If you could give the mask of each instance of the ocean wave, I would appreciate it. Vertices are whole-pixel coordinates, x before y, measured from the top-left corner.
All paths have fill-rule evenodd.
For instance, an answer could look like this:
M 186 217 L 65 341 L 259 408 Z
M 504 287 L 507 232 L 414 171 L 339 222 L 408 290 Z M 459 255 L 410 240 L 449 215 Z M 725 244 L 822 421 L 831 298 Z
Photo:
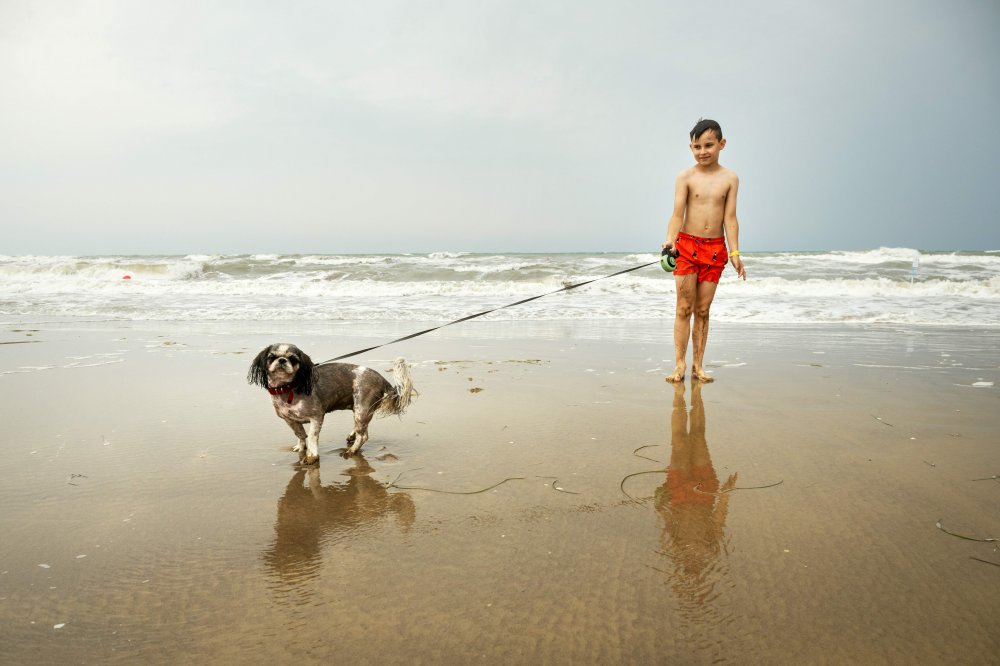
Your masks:
M 985 252 L 929 252 L 906 248 L 880 248 L 875 250 L 859 251 L 843 251 L 804 253 L 789 252 L 775 253 L 744 253 L 748 260 L 759 259 L 771 266 L 797 266 L 801 267 L 823 265 L 841 266 L 849 269 L 856 267 L 894 266 L 909 269 L 917 260 L 917 266 L 968 266 L 989 269 L 1000 269 L 1000 256 Z
M 105 282 L 124 279 L 141 278 L 159 280 L 189 279 L 204 272 L 206 261 L 185 257 L 158 258 L 148 257 L 118 257 L 25 256 L 9 258 L 0 258 L 0 276 L 6 281 L 44 282 L 50 280 L 66 279 Z
M 441 259 L 455 259 L 460 257 L 467 256 L 467 253 L 455 252 L 433 252 L 428 255 L 430 259 L 438 260 Z
M 746 291 L 759 296 L 778 296 L 805 299 L 817 297 L 841 297 L 847 299 L 860 299 L 876 297 L 887 297 L 904 299 L 945 297 L 979 299 L 995 299 L 1000 301 L 1000 275 L 981 281 L 959 281 L 939 279 L 924 279 L 912 283 L 884 278 L 856 279 L 826 279 L 814 278 L 796 281 L 774 277 L 748 281 L 745 286 Z
M 285 320 L 295 316 L 334 320 L 398 320 L 445 321 L 598 278 L 659 259 L 657 254 L 494 254 L 434 253 L 421 255 L 220 255 L 83 257 L 61 256 L 0 257 L 0 314 L 9 319 L 38 316 L 85 317 L 133 320 Z M 921 253 L 919 271 L 911 271 L 913 249 L 881 248 L 862 252 L 748 254 L 750 280 L 741 283 L 727 268 L 713 307 L 713 318 L 720 320 L 781 323 L 853 322 L 1000 325 L 1000 257 L 985 253 Z M 673 316 L 674 279 L 654 266 L 497 313 L 490 317 L 516 319 L 637 319 Z
M 312 298 L 373 299 L 392 295 L 412 297 L 457 296 L 516 298 L 605 277 L 599 273 L 562 273 L 550 270 L 528 271 L 503 267 L 468 272 L 480 276 L 516 273 L 508 278 L 489 281 L 474 278 L 406 280 L 403 275 L 391 279 L 359 278 L 340 272 L 308 273 L 278 272 L 265 275 L 238 277 L 213 274 L 195 264 L 154 269 L 130 270 L 131 280 L 122 280 L 121 270 L 96 269 L 63 274 L 47 273 L 42 280 L 35 274 L 5 275 L 0 288 L 0 301 L 24 295 L 40 297 L 79 293 L 81 297 L 116 296 L 267 296 L 278 291 L 291 297 Z M 978 280 L 952 280 L 941 278 L 922 278 L 913 282 L 882 277 L 864 278 L 824 278 L 790 279 L 783 277 L 763 277 L 735 283 L 731 270 L 726 272 L 720 289 L 738 289 L 746 297 L 784 297 L 802 299 L 827 296 L 860 299 L 872 297 L 911 298 L 1000 299 L 1000 275 Z M 650 267 L 647 274 L 628 274 L 590 284 L 586 289 L 609 295 L 640 291 L 673 292 L 675 283 L 664 274 Z
M 828 254 L 835 260 L 861 264 L 874 264 L 904 262 L 909 263 L 920 255 L 920 251 L 912 248 L 900 248 L 882 247 L 873 250 L 857 251 L 836 251 Z

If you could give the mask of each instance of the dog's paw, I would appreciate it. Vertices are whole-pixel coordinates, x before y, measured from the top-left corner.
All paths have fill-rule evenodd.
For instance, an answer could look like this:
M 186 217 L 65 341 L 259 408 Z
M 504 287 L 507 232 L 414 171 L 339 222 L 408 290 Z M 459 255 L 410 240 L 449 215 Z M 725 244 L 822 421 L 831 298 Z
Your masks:
M 300 460 L 300 463 L 306 465 L 316 465 L 319 461 L 319 456 L 306 456 Z
M 304 447 L 302 443 L 298 443 L 293 446 L 291 450 L 294 452 L 298 452 L 303 451 Z

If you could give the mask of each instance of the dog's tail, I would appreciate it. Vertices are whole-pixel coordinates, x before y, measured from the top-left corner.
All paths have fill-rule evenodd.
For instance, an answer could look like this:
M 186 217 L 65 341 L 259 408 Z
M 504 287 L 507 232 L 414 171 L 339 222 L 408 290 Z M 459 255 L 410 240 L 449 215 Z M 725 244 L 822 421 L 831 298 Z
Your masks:
M 377 412 L 380 415 L 402 414 L 410 404 L 412 397 L 418 393 L 413 386 L 409 370 L 410 366 L 403 358 L 397 358 L 394 362 L 391 371 L 396 379 L 393 383 L 394 392 L 386 394 L 378 407 Z

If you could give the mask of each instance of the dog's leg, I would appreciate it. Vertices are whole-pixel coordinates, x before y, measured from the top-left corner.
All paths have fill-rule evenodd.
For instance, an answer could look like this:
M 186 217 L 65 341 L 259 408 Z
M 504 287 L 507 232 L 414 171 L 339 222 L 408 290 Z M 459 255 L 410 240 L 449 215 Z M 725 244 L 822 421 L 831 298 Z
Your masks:
M 369 410 L 354 410 L 354 431 L 352 434 L 356 436 L 354 441 L 346 453 L 349 455 L 353 455 L 365 444 L 368 439 L 367 427 L 373 416 L 373 412 Z
M 299 441 L 292 447 L 292 451 L 299 453 L 300 463 L 304 456 L 304 452 L 306 448 L 307 438 L 307 434 L 302 424 L 294 421 L 286 421 L 293 431 Z
M 306 440 L 306 453 L 304 463 L 308 465 L 315 464 L 319 459 L 318 444 L 319 436 L 323 423 L 323 416 L 310 419 L 310 427 L 308 437 Z
M 310 491 L 313 497 L 317 500 L 323 500 L 323 495 L 320 477 L 320 471 L 318 467 L 311 467 L 308 471 L 308 482 Z

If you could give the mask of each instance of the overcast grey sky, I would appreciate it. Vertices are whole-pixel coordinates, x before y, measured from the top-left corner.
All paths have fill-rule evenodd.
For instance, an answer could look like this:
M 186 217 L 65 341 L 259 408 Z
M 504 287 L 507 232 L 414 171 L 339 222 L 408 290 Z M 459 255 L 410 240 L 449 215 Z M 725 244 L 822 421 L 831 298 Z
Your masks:
M 701 115 L 720 120 L 728 141 L 720 161 L 740 174 L 739 214 L 742 250 L 807 250 L 909 247 L 924 249 L 999 249 L 1000 4 L 996 0 L 792 1 L 690 3 L 622 0 L 261 2 L 117 1 L 44 2 L 0 0 L 0 254 L 253 253 L 488 251 L 654 251 L 663 240 L 677 172 L 692 163 L 686 133 Z

